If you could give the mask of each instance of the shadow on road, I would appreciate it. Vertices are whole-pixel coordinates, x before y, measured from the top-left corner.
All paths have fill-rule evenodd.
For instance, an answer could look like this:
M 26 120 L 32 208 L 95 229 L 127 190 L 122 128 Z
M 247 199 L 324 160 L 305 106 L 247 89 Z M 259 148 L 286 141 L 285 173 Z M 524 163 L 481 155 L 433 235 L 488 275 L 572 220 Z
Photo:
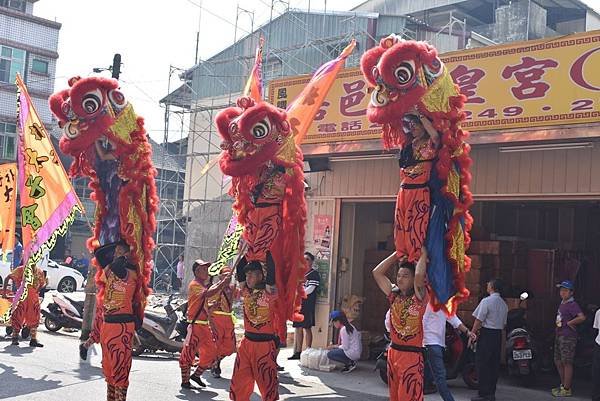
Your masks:
M 47 376 L 44 376 L 40 379 L 32 379 L 19 376 L 14 368 L 8 365 L 0 364 L 0 383 L 16 383 L 10 386 L 0 386 L 0 399 L 2 399 L 40 392 L 55 389 L 60 387 L 60 381 L 56 380 L 47 380 Z
M 28 345 L 28 341 L 27 343 L 21 342 L 21 345 L 17 346 L 13 345 L 9 345 L 4 348 L 3 353 L 8 354 L 12 356 L 20 357 L 24 355 L 29 354 L 33 352 L 35 348 L 33 347 L 29 347 Z

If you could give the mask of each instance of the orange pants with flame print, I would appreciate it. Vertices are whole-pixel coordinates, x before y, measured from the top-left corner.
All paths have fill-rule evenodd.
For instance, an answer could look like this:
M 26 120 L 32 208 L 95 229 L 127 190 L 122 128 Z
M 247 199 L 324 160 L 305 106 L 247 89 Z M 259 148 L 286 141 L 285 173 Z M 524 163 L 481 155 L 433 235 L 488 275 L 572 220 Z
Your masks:
M 248 217 L 248 223 L 244 231 L 245 239 L 248 245 L 248 249 L 245 256 L 248 261 L 259 260 L 257 261 L 266 262 L 266 255 L 279 233 L 280 228 L 282 224 L 281 205 L 276 203 L 271 206 L 261 207 L 257 207 L 249 212 Z
M 423 401 L 424 397 L 423 388 L 423 384 L 424 362 L 422 353 L 400 351 L 390 348 L 388 351 L 388 383 L 389 387 L 390 401 Z
M 421 252 L 425 239 L 429 222 L 430 204 L 430 192 L 428 187 L 413 189 L 401 189 L 398 194 L 397 198 L 395 215 L 394 234 L 395 247 L 398 257 L 407 257 L 409 262 L 416 262 L 420 258 Z
M 236 358 L 230 388 L 230 399 L 234 401 L 249 401 L 254 389 L 255 381 L 258 386 L 263 401 L 274 401 L 279 399 L 277 365 L 276 363 L 277 351 L 274 341 L 260 342 L 251 341 L 244 337 L 241 342 Z
M 132 343 L 135 326 L 134 322 L 124 323 L 111 323 L 103 322 L 100 331 L 100 342 L 102 349 L 102 367 L 106 382 L 110 385 L 122 388 L 127 388 L 129 384 L 128 380 L 132 362 Z

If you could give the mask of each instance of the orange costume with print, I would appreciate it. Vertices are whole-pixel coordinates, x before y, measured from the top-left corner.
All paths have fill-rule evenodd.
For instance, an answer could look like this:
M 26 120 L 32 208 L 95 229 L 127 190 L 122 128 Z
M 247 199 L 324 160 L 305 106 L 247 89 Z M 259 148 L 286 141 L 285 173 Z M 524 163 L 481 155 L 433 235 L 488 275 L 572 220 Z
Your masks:
M 31 329 L 39 327 L 40 318 L 40 307 L 39 290 L 43 288 L 46 284 L 46 279 L 42 270 L 38 267 L 34 267 L 33 283 L 27 286 L 28 291 L 26 299 L 22 302 L 18 303 L 11 316 L 11 325 L 14 333 L 19 333 L 23 327 L 27 327 Z M 17 288 L 22 284 L 24 273 L 24 266 L 19 266 L 10 273 L 9 277 L 11 277 Z
M 392 292 L 389 297 L 392 347 L 388 350 L 388 377 L 390 401 L 423 401 L 423 376 L 424 366 L 422 350 L 423 340 L 422 318 L 427 304 L 427 300 L 420 300 L 414 295 L 409 297 L 403 296 L 396 292 Z
M 394 237 L 396 250 L 399 257 L 407 257 L 409 262 L 415 262 L 419 259 L 422 247 L 426 237 L 429 220 L 430 208 L 430 190 L 428 184 L 436 154 L 435 145 L 431 139 L 427 137 L 425 139 L 417 138 L 413 140 L 411 144 L 401 151 L 400 158 L 400 167 L 401 187 L 397 196 L 395 215 Z
M 129 383 L 129 377 L 132 361 L 132 342 L 135 329 L 133 303 L 134 295 L 136 291 L 137 273 L 131 269 L 127 269 L 124 278 L 120 278 L 111 270 L 110 265 L 103 272 L 103 279 L 105 283 L 103 302 L 101 306 L 104 321 L 100 326 L 100 342 L 102 349 L 102 366 L 106 381 L 109 385 L 126 389 Z
M 225 287 L 223 291 L 215 295 L 208 300 L 208 308 L 210 312 L 210 320 L 217 347 L 219 358 L 223 358 L 234 353 L 236 349 L 236 342 L 234 326 L 234 320 L 233 313 L 231 309 L 231 301 L 234 297 L 234 290 L 230 287 Z
M 278 338 L 273 320 L 274 303 L 278 299 L 276 295 L 268 293 L 266 289 L 253 289 L 243 288 L 242 293 L 244 312 L 244 321 L 245 335 L 240 344 L 234 367 L 234 373 L 232 377 L 230 391 L 230 399 L 234 401 L 248 401 L 253 391 L 255 381 L 259 388 L 263 401 L 273 401 L 279 399 L 278 386 L 277 366 L 276 362 Z
M 217 358 L 217 346 L 208 320 L 206 292 L 208 288 L 196 279 L 193 279 L 188 286 L 188 302 L 187 317 L 189 325 L 187 334 L 179 360 L 179 364 L 182 371 L 182 382 L 189 382 L 189 374 L 191 366 L 193 365 L 196 354 L 199 354 L 199 361 L 196 369 L 193 375 L 198 377 L 207 369 L 209 369 Z

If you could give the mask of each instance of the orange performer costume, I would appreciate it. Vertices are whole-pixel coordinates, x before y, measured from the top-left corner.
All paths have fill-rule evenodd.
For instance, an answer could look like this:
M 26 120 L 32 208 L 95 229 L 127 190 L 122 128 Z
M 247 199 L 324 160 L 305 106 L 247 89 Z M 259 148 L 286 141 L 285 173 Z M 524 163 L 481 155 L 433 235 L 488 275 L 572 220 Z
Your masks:
M 193 265 L 195 279 L 190 282 L 188 289 L 188 301 L 187 316 L 189 325 L 187 334 L 179 360 L 182 382 L 180 387 L 188 389 L 192 388 L 190 379 L 202 387 L 206 387 L 201 378 L 202 373 L 206 370 L 211 368 L 218 356 L 217 345 L 208 319 L 207 300 L 216 294 L 220 295 L 223 286 L 228 279 L 224 279 L 210 288 L 208 286 L 209 279 L 208 270 L 211 264 L 197 259 Z M 199 354 L 199 361 L 195 372 L 190 377 L 190 371 L 197 354 Z
M 220 360 L 227 356 L 231 355 L 236 352 L 235 323 L 235 319 L 232 310 L 232 302 L 236 295 L 236 290 L 229 285 L 226 285 L 222 292 L 218 293 L 210 298 L 207 303 L 209 311 L 209 318 L 215 339 L 218 351 L 217 359 L 211 371 L 214 377 L 220 377 L 221 370 L 220 367 Z M 231 271 L 227 268 L 223 268 L 222 273 Z
M 40 317 L 40 306 L 39 291 L 46 286 L 47 281 L 43 271 L 36 265 L 32 284 L 28 286 L 28 290 L 27 297 L 24 301 L 17 304 L 11 315 L 12 337 L 12 345 L 18 345 L 18 337 L 23 327 L 29 328 L 31 332 L 30 346 L 35 347 L 43 347 L 43 345 L 37 341 L 37 329 L 39 325 Z M 9 280 L 13 281 L 18 289 L 21 285 L 23 280 L 24 266 L 19 266 L 12 271 L 6 278 L 4 284 L 5 290 Z
M 419 258 L 427 233 L 430 211 L 430 189 L 428 185 L 432 167 L 436 154 L 436 146 L 430 138 L 415 138 L 409 146 L 405 147 L 401 153 L 400 164 L 401 185 L 397 196 L 394 229 L 395 248 L 399 257 L 406 256 L 410 262 L 416 262 Z
M 393 291 L 388 298 L 390 305 L 391 337 L 392 343 L 388 353 L 388 378 L 390 401 L 423 401 L 423 372 L 424 368 L 423 351 L 423 337 L 422 320 L 428 300 L 421 300 L 414 294 L 409 297 L 400 295 L 397 291 Z
M 127 260 L 128 246 L 122 241 L 115 248 L 115 256 L 112 262 L 106 266 L 102 272 L 104 285 L 101 309 L 103 321 L 100 325 L 99 332 L 100 336 L 99 340 L 102 348 L 102 367 L 107 385 L 107 401 L 125 401 L 129 382 L 129 377 L 132 361 L 132 342 L 136 324 L 136 318 L 134 314 L 134 297 L 137 290 L 137 275 L 136 268 Z M 97 255 L 101 248 L 96 251 L 96 257 L 100 259 Z
M 237 353 L 230 389 L 230 399 L 234 401 L 249 401 L 250 397 L 253 392 L 255 381 L 258 386 L 263 401 L 279 400 L 277 368 L 276 360 L 279 341 L 274 319 L 274 307 L 277 297 L 273 288 L 275 284 L 275 266 L 270 254 L 267 254 L 266 278 L 263 283 L 264 272 L 261 263 L 257 261 L 247 263 L 243 257 L 237 267 L 236 275 L 242 286 L 242 296 L 244 308 L 244 325 L 245 333 Z M 257 275 L 260 279 L 247 279 L 252 275 Z

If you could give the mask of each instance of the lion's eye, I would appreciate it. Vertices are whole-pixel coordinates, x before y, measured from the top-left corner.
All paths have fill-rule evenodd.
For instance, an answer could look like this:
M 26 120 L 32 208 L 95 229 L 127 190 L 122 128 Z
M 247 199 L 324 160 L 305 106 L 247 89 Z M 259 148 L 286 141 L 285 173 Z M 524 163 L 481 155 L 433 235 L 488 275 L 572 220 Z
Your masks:
M 411 81 L 414 76 L 414 67 L 411 63 L 407 62 L 403 62 L 394 70 L 394 74 L 397 80 L 400 85 L 406 85 Z
M 270 125 L 269 121 L 266 119 L 254 125 L 251 130 L 253 136 L 257 139 L 262 139 L 266 137 L 270 132 Z

